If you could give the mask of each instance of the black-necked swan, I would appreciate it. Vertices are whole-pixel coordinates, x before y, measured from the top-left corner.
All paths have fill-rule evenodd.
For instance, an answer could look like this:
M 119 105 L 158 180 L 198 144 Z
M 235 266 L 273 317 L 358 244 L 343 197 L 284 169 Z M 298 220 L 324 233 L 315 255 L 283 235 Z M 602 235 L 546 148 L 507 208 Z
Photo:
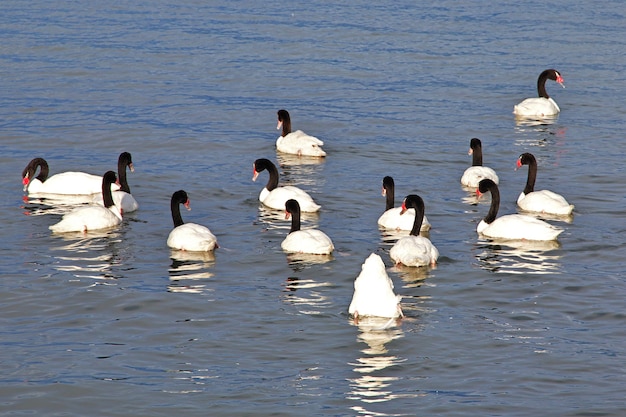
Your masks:
M 409 236 L 402 237 L 394 244 L 389 253 L 392 260 L 397 264 L 402 264 L 408 266 L 426 266 L 428 265 L 435 266 L 439 255 L 439 252 L 429 239 L 419 235 L 421 225 L 424 215 L 425 209 L 423 199 L 417 195 L 407 195 L 402 204 L 403 213 L 412 208 L 415 212 L 414 224 Z
M 123 213 L 133 212 L 137 210 L 139 206 L 137 202 L 130 192 L 130 188 L 128 184 L 126 171 L 127 167 L 131 172 L 134 172 L 134 168 L 131 154 L 128 152 L 122 152 L 118 158 L 118 180 L 120 187 L 120 189 L 113 192 L 112 194 L 115 205 L 121 208 Z M 94 196 L 94 201 L 102 205 L 102 200 L 101 196 Z
M 22 180 L 25 192 L 29 194 L 83 195 L 88 195 L 100 193 L 102 188 L 102 176 L 79 172 L 70 171 L 56 174 L 48 178 L 49 172 L 49 166 L 45 159 L 41 158 L 33 158 L 22 172 Z M 120 188 L 118 184 L 112 184 L 112 190 L 116 190 Z M 39 174 L 35 177 L 37 170 L 39 170 Z
M 187 193 L 183 190 L 174 192 L 171 198 L 171 211 L 174 227 L 174 229 L 170 232 L 167 240 L 167 244 L 170 248 L 180 250 L 196 252 L 205 252 L 213 250 L 218 247 L 217 240 L 214 234 L 205 226 L 193 223 L 184 223 L 180 211 L 180 204 L 183 204 L 190 211 L 190 202 Z
M 413 227 L 415 214 L 412 210 L 401 215 L 402 209 L 401 207 L 394 207 L 395 193 L 395 184 L 393 178 L 389 176 L 383 177 L 382 194 L 386 199 L 386 208 L 384 213 L 378 218 L 378 225 L 386 229 L 399 230 L 406 230 L 410 231 Z M 420 231 L 427 231 L 431 229 L 431 225 L 425 215 L 421 227 Z
M 495 171 L 489 167 L 483 166 L 483 162 L 482 143 L 480 139 L 476 138 L 472 138 L 470 141 L 470 148 L 467 154 L 472 156 L 472 166 L 466 169 L 461 178 L 461 184 L 467 187 L 475 188 L 478 187 L 478 183 L 483 179 L 492 179 L 497 185 L 499 182 L 499 178 Z
M 526 185 L 524 189 L 520 194 L 517 201 L 518 206 L 525 211 L 550 214 L 559 215 L 570 215 L 574 209 L 574 205 L 569 204 L 563 196 L 554 192 L 547 190 L 541 190 L 535 191 L 534 188 L 537 172 L 537 161 L 533 154 L 529 153 L 522 153 L 518 159 L 516 164 L 518 169 L 523 165 L 528 165 L 528 173 Z
M 302 156 L 325 157 L 326 153 L 321 147 L 324 143 L 318 138 L 309 135 L 300 130 L 292 132 L 290 116 L 287 110 L 282 109 L 277 112 L 278 120 L 277 129 L 282 129 L 281 137 L 280 135 L 276 142 L 277 151 Z
M 491 180 L 485 179 L 480 182 L 477 192 L 478 197 L 487 192 L 491 192 L 491 204 L 488 214 L 479 223 L 477 227 L 478 234 L 492 238 L 514 240 L 527 240 L 546 241 L 555 240 L 563 230 L 537 218 L 528 215 L 518 214 L 509 214 L 496 218 L 499 209 L 500 197 L 498 186 Z
M 111 185 L 117 182 L 117 178 L 115 172 L 109 171 L 103 175 L 101 182 L 101 190 L 103 198 L 103 206 L 94 206 L 78 208 L 64 215 L 61 221 L 48 228 L 54 232 L 60 233 L 69 232 L 86 232 L 111 228 L 120 224 L 122 220 L 122 214 L 120 208 L 115 205 L 112 198 Z
M 295 186 L 284 186 L 278 187 L 279 175 L 277 168 L 269 159 L 261 158 L 255 161 L 253 165 L 253 175 L 252 180 L 255 182 L 260 172 L 267 169 L 269 176 L 268 182 L 259 195 L 259 200 L 268 207 L 279 210 L 284 210 L 286 200 L 293 199 L 297 200 L 300 205 L 301 211 L 306 212 L 316 212 L 322 207 L 314 202 L 311 196 L 301 189 Z
M 527 117 L 540 117 L 557 115 L 560 111 L 560 109 L 556 102 L 547 94 L 545 84 L 548 79 L 555 81 L 563 87 L 563 79 L 560 73 L 554 69 L 546 69 L 539 75 L 537 83 L 538 97 L 526 99 L 514 106 L 513 113 L 518 116 Z
M 317 229 L 309 229 L 301 230 L 301 216 L 299 203 L 294 199 L 290 199 L 285 204 L 286 219 L 291 218 L 291 228 L 289 233 L 281 244 L 281 248 L 287 252 L 314 254 L 330 254 L 335 249 L 332 240 L 323 232 Z
M 372 253 L 364 262 L 360 273 L 356 278 L 354 284 L 354 292 L 348 311 L 355 319 L 371 316 L 375 317 L 394 318 L 403 317 L 403 315 L 400 303 L 402 296 L 394 294 L 394 286 L 386 271 L 385 265 L 379 255 Z

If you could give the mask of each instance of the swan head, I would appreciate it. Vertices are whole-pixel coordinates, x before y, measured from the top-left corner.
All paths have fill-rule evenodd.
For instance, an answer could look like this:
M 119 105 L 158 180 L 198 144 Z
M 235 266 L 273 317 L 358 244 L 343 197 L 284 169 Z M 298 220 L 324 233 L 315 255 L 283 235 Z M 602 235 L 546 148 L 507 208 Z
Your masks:
M 118 166 L 121 166 L 125 168 L 128 167 L 131 172 L 134 172 L 134 168 L 131 154 L 128 152 L 123 152 L 119 155 L 118 162 Z
M 395 186 L 394 179 L 390 176 L 386 176 L 383 178 L 382 187 L 382 196 L 386 196 L 389 191 L 390 190 L 394 190 Z
M 277 130 L 281 129 L 282 126 L 284 135 L 282 136 L 285 136 L 285 130 L 287 134 L 291 132 L 291 125 L 290 116 L 287 110 L 281 109 L 282 110 L 278 110 L 277 114 L 278 122 L 277 126 Z
M 519 169 L 523 165 L 529 165 L 536 164 L 536 160 L 533 154 L 529 153 L 524 153 L 519 156 L 519 157 L 516 163 L 516 167 Z
M 416 212 L 419 210 L 424 211 L 424 204 L 423 200 L 420 196 L 412 194 L 407 196 L 403 201 L 401 210 L 400 215 L 404 214 L 407 210 L 412 208 L 416 210 Z
M 265 170 L 276 166 L 268 159 L 264 158 L 260 158 L 256 160 L 255 160 L 253 164 L 253 175 L 252 180 L 256 182 L 257 176 L 258 178 L 259 173 Z
M 474 151 L 482 148 L 482 144 L 480 139 L 476 138 L 472 138 L 470 141 L 470 148 L 468 152 L 468 155 L 473 155 Z
M 497 189 L 497 186 L 493 180 L 489 179 L 484 179 L 479 182 L 479 185 L 476 191 L 476 196 L 479 198 L 484 194 L 487 192 L 492 191 L 494 188 Z

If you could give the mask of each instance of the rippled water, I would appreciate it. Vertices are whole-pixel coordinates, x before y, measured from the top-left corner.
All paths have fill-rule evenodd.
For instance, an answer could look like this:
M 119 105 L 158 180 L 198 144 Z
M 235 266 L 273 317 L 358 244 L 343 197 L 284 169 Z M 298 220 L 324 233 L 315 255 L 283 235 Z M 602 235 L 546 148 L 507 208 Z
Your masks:
M 425 415 L 623 415 L 625 333 L 624 157 L 626 153 L 623 98 L 626 94 L 624 9 L 621 2 L 530 2 L 512 5 L 446 1 L 418 6 L 410 2 L 383 2 L 258 4 L 253 2 L 138 2 L 134 4 L 4 1 L 0 17 L 2 206 L 1 362 L 0 409 L 3 415 Z M 63 210 L 23 199 L 19 174 L 31 157 L 45 156 L 53 173 L 74 169 L 100 173 L 113 168 L 120 151 L 132 152 L 135 168 L 128 181 L 140 206 L 115 232 L 57 237 L 47 230 Z M 500 174 L 501 213 L 512 213 L 528 170 L 513 170 L 520 152 L 533 152 L 539 161 L 538 186 L 564 194 L 577 207 L 569 222 L 549 220 L 565 229 L 557 245 L 499 245 L 476 237 L 475 226 L 488 210 L 489 197 L 478 202 L 458 182 L 469 163 L 469 138 L 482 138 L 486 163 Z M 306 188 L 322 206 L 322 212 L 304 218 L 304 225 L 321 227 L 333 240 L 337 251 L 329 258 L 285 256 L 279 245 L 290 227 L 281 214 L 259 208 L 258 195 L 268 175 L 252 183 L 252 162 L 262 156 L 280 163 L 281 181 Z M 377 229 L 376 220 L 385 207 L 379 190 L 384 175 L 395 177 L 397 204 L 408 193 L 421 194 L 432 229 L 429 236 L 441 253 L 437 269 L 393 267 L 387 253 L 396 238 Z M 396 323 L 373 320 L 353 324 L 347 313 L 354 279 L 371 251 L 384 258 L 407 317 Z M 214 256 L 172 253 L 164 243 L 172 226 L 168 198 L 181 187 L 190 194 L 192 208 L 183 218 L 209 226 L 221 244 Z M 534 96 L 537 74 L 550 66 L 562 71 L 566 88 L 550 83 L 547 88 L 563 110 L 557 119 L 545 124 L 516 123 L 510 111 L 522 98 Z M 327 159 L 307 162 L 275 154 L 276 110 L 290 109 L 294 127 L 324 139 Z

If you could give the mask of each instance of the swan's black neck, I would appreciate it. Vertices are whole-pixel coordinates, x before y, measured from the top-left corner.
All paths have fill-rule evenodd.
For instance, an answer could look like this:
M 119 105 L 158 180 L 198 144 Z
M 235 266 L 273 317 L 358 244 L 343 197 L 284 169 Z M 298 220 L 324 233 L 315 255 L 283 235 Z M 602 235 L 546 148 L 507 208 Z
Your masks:
M 39 167 L 41 173 L 35 178 L 39 180 L 43 183 L 48 177 L 49 173 L 49 167 L 46 161 L 42 158 L 33 158 L 27 166 L 22 173 L 22 178 L 25 178 L 28 174 L 28 179 L 32 181 L 33 177 Z
M 132 159 L 131 154 L 127 152 L 123 152 L 119 157 L 118 162 L 118 178 L 120 186 L 120 190 L 130 194 L 130 189 L 127 181 L 126 168 L 130 167 L 132 171 Z
M 184 224 L 181 214 L 180 209 L 180 204 L 188 204 L 188 198 L 187 193 L 183 190 L 179 190 L 172 195 L 171 202 L 171 211 L 174 227 L 177 227 Z
M 105 207 L 108 208 L 113 207 L 114 203 L 111 190 L 111 185 L 117 180 L 116 175 L 113 171 L 107 171 L 103 177 L 102 188 L 103 202 Z
M 526 185 L 523 191 L 526 195 L 534 191 L 534 187 L 536 179 L 537 171 L 537 163 L 535 157 L 529 153 L 525 153 L 520 156 L 520 161 L 521 165 L 528 165 L 528 173 Z
M 402 206 L 403 212 L 412 207 L 415 211 L 415 216 L 413 226 L 410 235 L 415 236 L 419 235 L 423 220 L 425 210 L 425 206 L 422 198 L 416 195 L 409 195 L 404 199 Z
M 301 230 L 301 213 L 299 205 L 296 200 L 288 200 L 286 203 L 286 211 L 290 214 L 291 218 L 291 226 L 290 233 Z
M 472 151 L 472 166 L 481 166 L 483 165 L 483 161 L 482 146 L 481 141 L 477 138 L 473 138 L 470 142 L 470 148 Z
M 395 186 L 393 178 L 389 176 L 385 176 L 383 180 L 383 191 L 386 198 L 386 210 L 394 208 L 395 192 Z
M 487 224 L 491 224 L 495 220 L 498 213 L 500 200 L 500 196 L 498 187 L 491 179 L 485 179 L 480 181 L 479 185 L 479 189 L 480 193 L 486 193 L 487 191 L 491 191 L 491 203 L 490 208 L 487 214 L 484 218 L 484 220 Z
M 283 123 L 282 124 L 282 135 L 280 136 L 284 137 L 290 133 L 291 133 L 291 122 L 289 113 L 285 110 L 279 110 L 278 113 L 278 120 Z
M 545 84 L 548 79 L 555 80 L 556 82 L 557 76 L 556 71 L 552 69 L 547 69 L 549 70 L 545 70 L 539 75 L 537 83 L 537 88 L 539 97 L 543 97 L 547 99 L 550 98 L 546 90 Z
M 254 168 L 257 173 L 267 169 L 269 176 L 269 178 L 265 188 L 269 191 L 271 191 L 277 188 L 279 180 L 279 174 L 277 168 L 270 160 L 263 158 L 255 160 Z

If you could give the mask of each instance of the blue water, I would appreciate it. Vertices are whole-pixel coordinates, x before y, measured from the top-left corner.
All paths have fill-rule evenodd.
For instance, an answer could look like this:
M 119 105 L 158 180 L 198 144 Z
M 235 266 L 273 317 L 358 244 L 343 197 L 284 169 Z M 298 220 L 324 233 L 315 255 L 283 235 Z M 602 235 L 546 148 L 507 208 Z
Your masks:
M 136 2 L 132 4 L 28 1 L 3 1 L 0 16 L 0 127 L 2 253 L 0 295 L 0 415 L 301 415 L 408 416 L 419 415 L 624 416 L 625 295 L 624 188 L 626 65 L 626 12 L 621 2 L 528 2 L 519 4 L 382 2 L 257 4 L 253 2 Z M 59 210 L 23 197 L 20 172 L 32 157 L 46 157 L 52 173 L 78 169 L 99 174 L 113 168 L 120 152 L 132 152 L 135 169 L 128 181 L 141 207 L 112 232 L 82 236 L 53 236 L 47 227 L 60 219 Z M 562 193 L 577 208 L 569 222 L 549 220 L 565 229 L 556 246 L 514 248 L 479 239 L 474 228 L 488 210 L 489 197 L 477 203 L 458 181 L 472 159 L 466 154 L 472 136 L 483 139 L 484 162 L 500 174 L 501 214 L 513 213 L 528 170 L 513 170 L 520 153 L 533 152 L 539 161 L 538 187 Z M 280 164 L 281 182 L 302 186 L 322 205 L 321 213 L 304 219 L 304 225 L 322 229 L 335 241 L 335 254 L 317 261 L 284 255 L 279 245 L 290 227 L 280 214 L 259 208 L 258 195 L 268 175 L 252 183 L 252 162 L 264 156 Z M 384 175 L 395 177 L 397 205 L 406 193 L 421 194 L 432 226 L 430 237 L 441 253 L 437 268 L 395 268 L 387 253 L 394 240 L 375 226 L 385 204 L 379 192 Z M 382 255 L 407 317 L 392 327 L 356 325 L 347 314 L 355 279 L 370 252 Z M 183 218 L 211 227 L 221 245 L 214 256 L 180 256 L 164 243 L 172 227 L 168 199 L 178 188 L 189 192 L 192 208 Z M 546 87 L 563 111 L 554 122 L 540 125 L 516 123 L 511 112 L 515 103 L 536 94 L 536 76 L 545 68 L 557 68 L 565 78 L 565 90 L 551 82 Z M 276 154 L 276 110 L 289 109 L 294 127 L 323 139 L 329 157 L 314 164 Z

